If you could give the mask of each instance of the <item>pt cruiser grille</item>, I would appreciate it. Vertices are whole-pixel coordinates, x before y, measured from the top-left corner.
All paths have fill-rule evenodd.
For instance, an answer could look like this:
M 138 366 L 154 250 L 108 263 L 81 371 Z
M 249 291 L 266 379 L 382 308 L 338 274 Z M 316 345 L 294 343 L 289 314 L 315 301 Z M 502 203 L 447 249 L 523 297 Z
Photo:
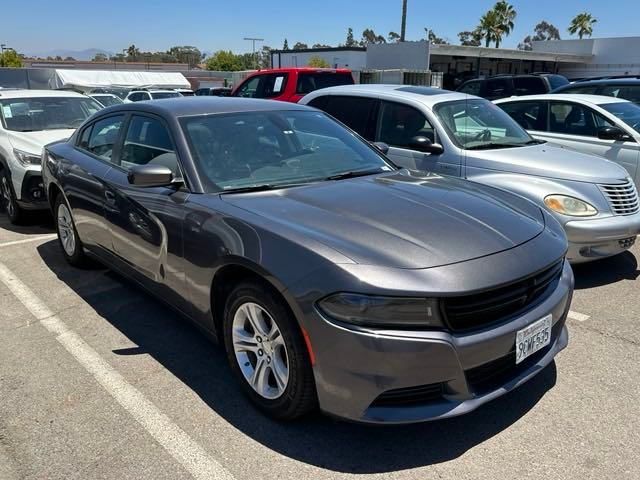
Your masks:
M 457 332 L 486 327 L 491 324 L 502 321 L 519 313 L 544 295 L 556 284 L 561 275 L 564 261 L 560 261 L 534 275 L 505 286 L 471 295 L 445 298 L 443 302 L 445 321 L 452 331 Z
M 633 182 L 628 181 L 625 184 L 613 185 L 608 184 L 604 185 L 600 185 L 600 189 L 604 194 L 608 201 L 614 214 L 619 215 L 628 215 L 633 214 L 639 211 L 640 205 L 639 205 L 637 192 Z

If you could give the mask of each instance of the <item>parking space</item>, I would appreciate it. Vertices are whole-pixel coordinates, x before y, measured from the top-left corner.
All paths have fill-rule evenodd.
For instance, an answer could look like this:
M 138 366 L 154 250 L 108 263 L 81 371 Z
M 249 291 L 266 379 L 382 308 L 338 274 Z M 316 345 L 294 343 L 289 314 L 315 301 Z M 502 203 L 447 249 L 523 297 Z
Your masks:
M 266 479 L 301 478 L 326 479 L 354 477 L 420 479 L 572 478 L 589 479 L 640 479 L 637 451 L 640 446 L 640 422 L 636 414 L 640 396 L 640 344 L 637 247 L 621 256 L 575 268 L 577 287 L 569 320 L 570 344 L 547 369 L 526 385 L 464 417 L 413 426 L 375 428 L 341 422 L 318 414 L 294 423 L 277 423 L 256 412 L 240 393 L 229 372 L 223 352 L 176 314 L 117 275 L 97 266 L 81 271 L 66 265 L 45 216 L 24 227 L 13 227 L 1 216 L 0 226 L 0 479 L 177 478 Z

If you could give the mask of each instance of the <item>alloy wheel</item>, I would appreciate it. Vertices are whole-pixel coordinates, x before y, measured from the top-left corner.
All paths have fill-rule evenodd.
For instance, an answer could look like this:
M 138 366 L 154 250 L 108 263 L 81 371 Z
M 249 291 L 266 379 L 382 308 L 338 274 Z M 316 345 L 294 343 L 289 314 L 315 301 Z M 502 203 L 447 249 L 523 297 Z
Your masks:
M 2 178 L 2 196 L 4 200 L 5 207 L 7 214 L 12 218 L 15 214 L 15 206 L 12 194 L 11 193 L 10 186 L 8 182 L 7 177 L 3 175 Z
M 70 256 L 74 255 L 76 247 L 76 243 L 75 232 L 70 212 L 65 204 L 60 204 L 58 208 L 57 217 L 57 223 L 60 241 L 66 254 Z
M 235 356 L 243 376 L 250 386 L 263 398 L 273 400 L 282 396 L 288 384 L 289 378 L 289 364 L 287 350 L 281 331 L 272 316 L 262 307 L 255 303 L 247 302 L 240 305 L 236 311 L 233 319 L 232 340 Z

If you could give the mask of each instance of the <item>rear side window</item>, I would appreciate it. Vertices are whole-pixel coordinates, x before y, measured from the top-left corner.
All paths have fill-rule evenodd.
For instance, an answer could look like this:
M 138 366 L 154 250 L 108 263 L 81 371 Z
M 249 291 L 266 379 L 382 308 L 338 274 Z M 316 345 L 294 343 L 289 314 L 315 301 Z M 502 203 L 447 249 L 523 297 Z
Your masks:
M 373 140 L 373 135 L 371 123 L 375 121 L 373 116 L 376 100 L 363 97 L 337 96 L 329 96 L 323 110 L 333 116 L 368 140 Z
M 97 121 L 83 130 L 78 143 L 78 147 L 106 161 L 112 162 L 113 151 L 119 137 L 124 118 L 123 114 L 116 116 L 108 117 Z
M 459 92 L 471 95 L 478 96 L 480 95 L 481 85 L 481 81 L 476 80 L 468 82 L 461 86 L 458 90 Z
M 136 165 L 145 165 L 149 164 L 165 166 L 171 169 L 174 174 L 177 174 L 177 159 L 171 138 L 167 129 L 162 122 L 154 118 L 141 116 L 133 116 L 130 122 L 122 150 L 121 157 L 121 167 L 128 169 Z
M 628 100 L 635 103 L 640 104 L 640 85 L 623 86 L 617 85 L 619 86 L 608 86 L 603 88 L 601 93 L 602 95 L 611 96 Z
M 151 98 L 147 92 L 136 92 L 129 95 L 128 99 L 133 102 L 148 100 Z
M 519 96 L 547 93 L 547 89 L 543 79 L 539 77 L 516 77 L 513 79 L 514 89 L 514 95 Z
M 297 94 L 306 94 L 319 89 L 343 85 L 349 85 L 354 83 L 352 75 L 349 73 L 341 73 L 331 72 L 321 73 L 317 72 L 309 73 L 304 73 L 300 72 L 298 76 L 296 91 Z
M 274 74 L 272 75 L 267 75 L 263 77 L 262 86 L 261 84 L 259 95 L 257 95 L 261 98 L 271 98 L 276 97 L 282 94 L 285 89 L 288 76 L 287 74 Z
M 496 78 L 487 80 L 485 84 L 485 91 L 482 96 L 488 99 L 497 99 L 506 97 L 511 96 L 511 86 L 509 80 L 505 78 Z
M 501 108 L 507 113 L 521 126 L 527 130 L 531 130 L 546 131 L 546 102 L 514 102 L 501 104 L 498 106 Z

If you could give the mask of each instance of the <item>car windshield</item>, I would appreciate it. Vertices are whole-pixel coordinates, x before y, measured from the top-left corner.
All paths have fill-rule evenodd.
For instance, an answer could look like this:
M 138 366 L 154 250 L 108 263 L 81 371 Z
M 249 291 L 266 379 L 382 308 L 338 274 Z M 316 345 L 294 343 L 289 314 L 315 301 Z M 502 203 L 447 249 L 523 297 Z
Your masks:
M 75 129 L 90 116 L 104 107 L 92 98 L 84 97 L 42 97 L 40 98 L 20 98 L 0 99 L 1 110 L 5 125 L 8 130 L 19 131 L 36 131 L 62 129 Z
M 214 192 L 261 187 L 280 187 L 303 184 L 332 179 L 328 177 L 344 177 L 379 173 L 396 169 L 372 147 L 323 113 L 310 111 L 268 111 L 196 116 L 180 119 L 199 173 L 210 184 L 207 189 Z
M 106 107 L 116 105 L 123 103 L 121 99 L 119 97 L 108 95 L 96 95 L 92 97 L 94 98 L 99 102 Z
M 434 111 L 444 126 L 450 139 L 461 148 L 474 150 L 500 148 L 518 147 L 534 143 L 533 138 L 505 112 L 496 105 L 484 99 L 471 98 L 472 99 L 446 102 L 435 105 Z
M 616 103 L 602 104 L 599 106 L 612 114 L 625 123 L 630 126 L 640 134 L 640 106 L 630 102 L 618 102 Z
M 181 97 L 182 95 L 177 92 L 167 91 L 165 92 L 152 92 L 151 95 L 152 98 L 158 100 L 156 99 L 161 99 L 172 98 Z

